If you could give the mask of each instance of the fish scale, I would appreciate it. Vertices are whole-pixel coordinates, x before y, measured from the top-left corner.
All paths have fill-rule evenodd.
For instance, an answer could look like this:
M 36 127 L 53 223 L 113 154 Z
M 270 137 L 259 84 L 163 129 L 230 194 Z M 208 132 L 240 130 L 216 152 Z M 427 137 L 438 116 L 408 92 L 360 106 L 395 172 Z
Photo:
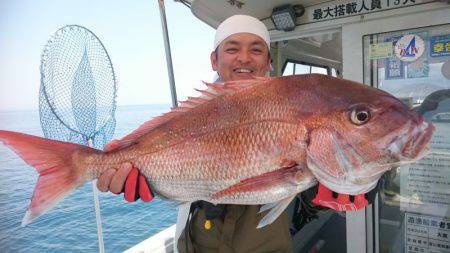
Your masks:
M 117 162 L 117 167 L 122 161 L 114 157 L 126 157 L 136 165 L 151 182 L 161 182 L 157 185 L 152 185 L 152 189 L 164 196 L 169 194 L 175 190 L 176 185 L 170 187 L 163 183 L 169 180 L 214 180 L 221 190 L 240 180 L 268 172 L 280 167 L 279 159 L 282 152 L 282 140 L 286 138 L 285 136 L 300 131 L 294 130 L 299 126 L 280 122 L 264 122 L 259 124 L 246 124 L 246 126 L 219 130 L 178 145 L 170 149 L 162 147 L 161 151 L 139 156 L 133 157 L 134 150 L 124 150 L 112 155 L 110 159 Z M 206 199 L 218 189 L 214 188 L 209 192 L 201 191 L 202 195 L 195 195 L 195 189 L 191 188 L 192 192 L 189 196 L 199 199 Z M 210 159 L 197 159 L 196 154 L 202 154 L 205 150 L 208 154 Z M 103 160 L 102 156 L 97 156 L 91 160 Z M 191 200 L 193 199 L 174 198 L 178 200 Z M 155 170 L 155 168 L 167 168 L 163 170 Z M 173 175 L 181 175 L 175 179 Z M 275 144 L 278 139 L 279 144 Z

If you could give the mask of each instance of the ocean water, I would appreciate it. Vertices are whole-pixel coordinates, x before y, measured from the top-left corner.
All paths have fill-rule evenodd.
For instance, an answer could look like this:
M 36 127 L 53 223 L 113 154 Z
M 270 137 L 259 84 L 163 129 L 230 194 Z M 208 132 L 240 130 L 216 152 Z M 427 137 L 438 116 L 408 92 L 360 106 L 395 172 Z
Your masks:
M 92 184 L 88 183 L 74 192 L 51 210 L 27 226 L 21 228 L 21 221 L 28 207 L 38 175 L 33 168 L 24 163 L 17 155 L 0 143 L 0 252 L 98 252 L 98 242 L 94 206 L 92 194 Z M 176 207 L 174 203 L 156 198 L 150 203 L 137 202 L 129 203 L 124 200 L 122 195 L 115 195 L 111 193 L 100 193 L 100 200 L 105 248 L 106 252 L 121 252 L 144 240 L 150 236 L 168 227 L 176 222 Z M 120 138 L 135 129 L 143 122 L 168 110 L 169 105 L 152 105 L 150 106 L 126 106 L 118 108 L 116 114 L 117 123 L 114 138 Z M 22 132 L 39 136 L 43 136 L 40 124 L 38 111 L 17 111 L 13 112 L 0 112 L 0 129 Z

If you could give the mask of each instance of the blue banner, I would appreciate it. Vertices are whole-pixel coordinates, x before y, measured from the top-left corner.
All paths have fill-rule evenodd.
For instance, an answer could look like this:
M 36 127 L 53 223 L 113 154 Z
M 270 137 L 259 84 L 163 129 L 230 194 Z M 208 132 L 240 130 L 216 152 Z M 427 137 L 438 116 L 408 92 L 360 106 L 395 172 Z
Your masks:
M 450 54 L 450 34 L 445 34 L 441 35 L 436 35 L 431 37 L 430 40 L 430 53 L 431 57 L 436 57 L 449 56 Z
M 391 57 L 386 59 L 385 62 L 385 78 L 386 80 L 395 79 L 403 79 L 404 77 L 404 62 L 400 60 L 394 55 Z M 385 38 L 385 42 L 389 42 L 392 41 L 394 47 L 399 39 L 403 36 L 399 35 L 398 36 L 394 36 Z
M 429 75 L 429 62 L 427 53 L 423 53 L 421 57 L 416 60 L 407 64 L 407 78 L 415 78 L 428 77 Z M 421 33 L 417 33 L 417 35 L 426 40 L 428 37 L 428 33 L 426 32 L 419 32 Z

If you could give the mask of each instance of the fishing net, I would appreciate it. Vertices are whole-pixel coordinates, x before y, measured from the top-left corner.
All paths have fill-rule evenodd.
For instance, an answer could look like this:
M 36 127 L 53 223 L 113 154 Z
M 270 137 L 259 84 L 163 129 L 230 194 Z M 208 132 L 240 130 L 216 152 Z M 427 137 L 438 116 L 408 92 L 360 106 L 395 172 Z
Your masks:
M 111 139 L 115 129 L 116 89 L 116 81 L 112 64 L 109 55 L 100 41 L 90 30 L 78 25 L 70 25 L 57 30 L 49 40 L 43 51 L 40 68 L 41 76 L 41 81 L 39 97 L 39 107 L 41 124 L 45 137 L 52 139 L 88 145 L 100 149 Z M 99 244 L 99 251 L 104 252 L 99 202 L 97 190 L 93 183 L 93 188 Z
M 116 81 L 113 68 L 108 53 L 100 41 L 92 32 L 85 28 L 77 25 L 69 25 L 58 30 L 49 40 L 44 49 L 41 59 L 41 81 L 39 103 L 41 124 L 44 134 L 48 138 L 77 143 L 86 145 L 92 139 L 93 146 L 99 149 L 112 138 L 115 127 L 115 120 L 114 115 L 116 107 Z

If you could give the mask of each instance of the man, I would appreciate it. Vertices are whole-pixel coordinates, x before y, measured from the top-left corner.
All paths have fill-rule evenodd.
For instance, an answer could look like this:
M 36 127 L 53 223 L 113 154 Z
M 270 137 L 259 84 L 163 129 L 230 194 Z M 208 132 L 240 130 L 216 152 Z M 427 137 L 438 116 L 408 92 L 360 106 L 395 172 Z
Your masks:
M 211 210 L 215 207 L 203 201 L 201 204 L 191 207 L 192 218 L 188 221 L 188 227 L 184 229 L 178 242 L 178 251 L 184 252 L 292 252 L 292 244 L 286 211 L 273 223 L 261 229 L 255 228 L 265 213 L 258 214 L 260 206 L 231 205 L 221 206 L 216 216 L 211 220 Z M 214 49 L 210 57 L 213 70 L 217 71 L 219 78 L 217 82 L 223 82 L 249 79 L 266 76 L 270 68 L 270 40 L 268 31 L 264 24 L 256 18 L 243 15 L 235 15 L 222 22 L 217 29 L 214 42 Z M 104 172 L 98 181 L 97 186 L 102 191 L 110 191 L 117 194 L 122 190 L 127 176 L 131 172 L 137 174 L 136 169 L 132 169 L 132 165 L 127 163 L 117 170 L 112 169 Z M 125 193 L 126 198 L 130 198 L 126 188 Z

